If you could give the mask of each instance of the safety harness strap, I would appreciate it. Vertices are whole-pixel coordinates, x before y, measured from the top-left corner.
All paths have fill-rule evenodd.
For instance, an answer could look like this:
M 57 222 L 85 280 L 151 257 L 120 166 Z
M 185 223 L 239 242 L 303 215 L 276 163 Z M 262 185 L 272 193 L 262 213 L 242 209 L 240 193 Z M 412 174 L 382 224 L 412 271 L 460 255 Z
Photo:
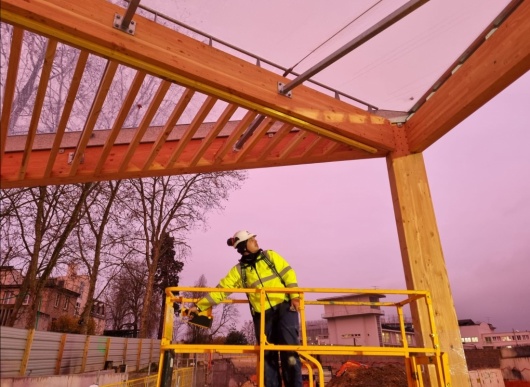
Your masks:
M 263 259 L 268 266 L 273 272 L 277 277 L 279 277 L 284 287 L 287 287 L 282 277 L 281 277 L 274 264 L 270 259 L 268 254 L 268 250 L 263 250 L 262 253 Z M 246 275 L 246 267 L 241 267 L 243 266 L 239 265 L 240 273 L 242 281 L 243 288 L 247 288 Z M 249 302 L 249 305 L 251 310 L 252 316 L 255 312 L 250 302 L 250 298 L 248 293 L 245 293 Z

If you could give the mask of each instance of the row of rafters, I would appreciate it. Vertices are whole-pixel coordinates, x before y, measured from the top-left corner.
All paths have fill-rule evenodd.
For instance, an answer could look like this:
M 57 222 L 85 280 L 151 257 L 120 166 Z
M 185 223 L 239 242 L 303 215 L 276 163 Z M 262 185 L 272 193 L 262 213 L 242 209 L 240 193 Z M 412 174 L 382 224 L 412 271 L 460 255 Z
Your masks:
M 529 0 L 519 2 L 509 17 L 401 128 L 393 127 L 387 120 L 305 86 L 296 87 L 291 98 L 278 94 L 277 83 L 289 81 L 277 74 L 218 50 L 140 16 L 135 15 L 136 29 L 133 36 L 113 27 L 115 15 L 124 13 L 124 9 L 102 0 L 85 0 L 81 3 L 64 0 L 2 0 L 1 21 L 12 27 L 7 74 L 4 85 L 0 140 L 1 184 L 3 188 L 224 170 L 241 169 L 359 159 L 422 151 L 530 68 L 530 23 Z M 18 136 L 9 133 L 12 105 L 17 95 L 16 81 L 19 72 L 23 41 L 29 34 L 36 34 L 47 38 L 46 54 L 25 132 Z M 79 49 L 74 76 L 67 86 L 68 94 L 56 127 L 45 135 L 38 126 L 44 99 L 48 92 L 53 60 L 59 44 Z M 104 58 L 106 65 L 82 128 L 73 131 L 67 125 L 78 93 L 81 80 L 91 56 Z M 135 72 L 110 126 L 102 130 L 96 123 L 121 66 Z M 136 127 L 125 129 L 124 124 L 147 77 L 155 77 L 159 82 Z M 169 88 L 178 85 L 181 89 L 178 97 L 171 101 L 170 113 L 162 124 L 154 126 L 152 122 Z M 234 146 L 257 116 L 266 116 L 239 151 L 234 151 Z M 192 117 L 184 125 L 179 120 L 184 116 Z M 198 96 L 200 103 L 189 103 Z M 212 111 L 218 111 L 211 123 Z
M 286 80 L 279 75 L 229 55 L 139 16 L 135 16 L 136 30 L 133 36 L 113 27 L 114 14 L 123 14 L 123 9 L 102 0 L 87 0 L 82 4 L 61 0 L 23 2 L 7 0 L 2 6 L 2 21 L 13 26 L 13 30 L 2 114 L 1 153 L 2 160 L 1 175 L 3 188 L 125 178 L 163 174 L 173 174 L 300 164 L 385 156 L 394 146 L 392 126 L 386 120 L 304 86 L 297 87 L 294 99 L 278 95 L 277 82 Z M 7 136 L 23 40 L 28 31 L 48 38 L 46 55 L 27 131 L 23 136 Z M 74 47 L 80 51 L 61 118 L 52 134 L 41 134 L 38 124 L 58 43 Z M 81 132 L 70 133 L 67 125 L 90 54 L 108 60 Z M 112 127 L 107 130 L 96 130 L 96 123 L 120 66 L 126 66 L 136 72 L 121 106 L 117 109 Z M 161 81 L 136 129 L 124 129 L 123 125 L 146 76 L 156 76 Z M 178 85 L 183 89 L 175 101 L 165 123 L 152 128 L 151 122 L 171 85 Z M 234 145 L 258 115 L 266 116 L 240 151 L 234 151 Z M 205 121 L 215 106 L 222 107 L 213 124 Z M 194 116 L 186 125 L 176 125 L 184 114 Z M 194 95 L 202 96 L 200 105 L 189 106 Z M 236 121 L 232 118 L 236 110 L 240 112 Z

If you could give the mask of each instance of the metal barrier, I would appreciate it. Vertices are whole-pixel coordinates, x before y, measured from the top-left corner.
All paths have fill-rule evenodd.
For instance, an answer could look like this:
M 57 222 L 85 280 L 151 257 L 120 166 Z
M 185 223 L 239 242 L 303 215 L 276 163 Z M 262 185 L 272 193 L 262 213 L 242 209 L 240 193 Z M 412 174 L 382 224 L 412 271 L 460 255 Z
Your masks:
M 255 354 L 258 359 L 257 365 L 258 385 L 264 386 L 264 355 L 266 350 L 283 351 L 297 351 L 302 361 L 309 369 L 310 385 L 313 385 L 312 365 L 317 369 L 319 385 L 324 387 L 323 370 L 321 365 L 314 356 L 319 355 L 359 355 L 404 357 L 408 386 L 423 387 L 421 367 L 429 365 L 434 367 L 439 387 L 451 386 L 447 354 L 441 352 L 438 335 L 436 330 L 430 293 L 426 291 L 355 289 L 301 288 L 240 289 L 184 287 L 171 287 L 166 289 L 166 304 L 163 334 L 160 351 L 160 365 L 173 363 L 174 355 L 180 353 L 210 353 Z M 202 292 L 219 292 L 241 294 L 257 293 L 260 297 L 261 305 L 265 305 L 266 293 L 298 293 L 300 298 L 301 345 L 279 345 L 268 343 L 264 331 L 265 313 L 261 314 L 260 341 L 258 345 L 183 344 L 172 344 L 174 315 L 173 303 L 184 304 L 197 302 L 197 299 L 180 296 L 180 294 Z M 347 305 L 378 307 L 396 307 L 400 330 L 402 347 L 334 345 L 308 345 L 306 327 L 306 307 L 314 305 Z M 403 308 L 419 302 L 425 303 L 429 319 L 429 327 L 423 327 L 430 330 L 431 345 L 423 347 L 409 347 L 406 334 Z M 398 302 L 339 301 L 311 300 L 306 299 L 306 293 L 352 295 L 350 296 L 381 294 L 401 297 Z M 172 386 L 169 374 L 165 375 L 161 365 L 156 386 L 167 387 Z M 222 303 L 248 303 L 248 299 L 226 299 Z

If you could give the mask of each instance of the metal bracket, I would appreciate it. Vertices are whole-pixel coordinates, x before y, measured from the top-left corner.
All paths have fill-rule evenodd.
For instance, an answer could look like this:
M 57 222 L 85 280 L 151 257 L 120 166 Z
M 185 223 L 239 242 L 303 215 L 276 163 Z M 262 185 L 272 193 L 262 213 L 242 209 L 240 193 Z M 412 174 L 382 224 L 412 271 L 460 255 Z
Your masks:
M 286 93 L 283 92 L 285 84 L 282 82 L 278 82 L 278 92 L 283 95 L 287 96 L 288 98 L 292 98 L 292 91 L 290 90 Z
M 122 26 L 124 19 L 124 17 L 116 13 L 114 17 L 113 26 L 114 28 L 119 29 L 131 35 L 135 35 L 136 23 L 134 20 L 131 20 L 128 26 Z
M 75 154 L 75 152 L 70 152 L 69 154 L 68 152 L 68 157 L 67 164 L 72 164 Z M 84 154 L 82 154 L 80 158 L 79 163 L 82 164 L 84 163 Z

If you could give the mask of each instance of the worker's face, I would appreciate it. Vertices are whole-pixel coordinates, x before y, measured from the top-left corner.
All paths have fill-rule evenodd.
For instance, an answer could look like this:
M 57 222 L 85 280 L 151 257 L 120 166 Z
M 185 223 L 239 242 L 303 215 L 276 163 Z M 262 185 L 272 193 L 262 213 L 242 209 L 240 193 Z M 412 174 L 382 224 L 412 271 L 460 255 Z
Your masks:
M 247 250 L 251 253 L 255 253 L 259 250 L 259 246 L 257 241 L 255 237 L 251 237 L 253 238 L 248 239 L 247 244 Z

